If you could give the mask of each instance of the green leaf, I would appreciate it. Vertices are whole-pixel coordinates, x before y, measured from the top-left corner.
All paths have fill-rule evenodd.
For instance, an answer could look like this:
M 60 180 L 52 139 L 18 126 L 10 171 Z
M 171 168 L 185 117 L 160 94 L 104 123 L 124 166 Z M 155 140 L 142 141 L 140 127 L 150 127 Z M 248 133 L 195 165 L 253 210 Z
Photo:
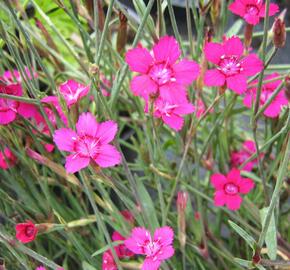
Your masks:
M 272 214 L 269 226 L 267 231 L 266 234 L 265 240 L 267 248 L 267 253 L 269 257 L 271 260 L 275 260 L 277 256 L 277 240 L 276 227 L 275 223 L 274 214 Z M 262 227 L 264 226 L 265 220 L 268 213 L 268 207 L 261 209 L 260 212 Z
M 145 213 L 146 217 L 148 220 L 148 221 L 152 227 L 152 229 L 159 227 L 159 225 L 153 201 L 143 183 L 144 182 L 139 179 L 137 179 L 136 183 L 142 206 L 143 206 Z
M 247 268 L 248 269 L 253 269 L 254 267 L 252 261 L 245 260 L 238 258 L 234 258 L 234 261 L 238 264 L 242 266 Z
M 98 270 L 96 268 L 92 266 L 88 263 L 85 261 L 84 262 L 83 260 L 82 265 L 83 270 Z
M 229 37 L 234 36 L 232 35 L 237 35 L 241 29 L 243 25 L 243 21 L 244 20 L 238 19 L 226 33 L 226 36 Z
M 254 238 L 250 235 L 243 229 L 239 226 L 233 222 L 229 220 L 229 223 L 232 228 L 243 238 L 252 249 L 254 249 L 254 248 L 256 244 L 256 242 Z

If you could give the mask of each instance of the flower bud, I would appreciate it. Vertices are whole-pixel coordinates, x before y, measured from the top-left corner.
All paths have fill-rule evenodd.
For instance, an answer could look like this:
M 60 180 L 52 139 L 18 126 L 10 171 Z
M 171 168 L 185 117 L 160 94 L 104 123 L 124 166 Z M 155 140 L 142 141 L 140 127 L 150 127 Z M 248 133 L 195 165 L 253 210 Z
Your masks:
M 177 206 L 178 212 L 183 211 L 185 211 L 188 199 L 188 193 L 185 191 L 179 191 L 177 197 Z
M 185 211 L 188 199 L 188 193 L 184 191 L 179 191 L 178 193 L 177 202 L 178 220 L 178 238 L 180 243 L 181 249 L 185 249 L 184 248 L 186 244 L 186 218 Z
M 244 40 L 244 44 L 247 51 L 248 51 L 249 48 L 252 42 L 252 41 L 253 25 L 251 24 L 246 24 L 245 28 L 244 37 L 245 37 Z
M 287 76 L 285 79 L 285 95 L 289 102 L 290 102 L 290 76 Z
M 285 46 L 286 41 L 286 37 L 285 22 L 280 18 L 275 18 L 275 20 L 273 26 L 273 42 L 275 47 L 277 48 L 281 48 Z

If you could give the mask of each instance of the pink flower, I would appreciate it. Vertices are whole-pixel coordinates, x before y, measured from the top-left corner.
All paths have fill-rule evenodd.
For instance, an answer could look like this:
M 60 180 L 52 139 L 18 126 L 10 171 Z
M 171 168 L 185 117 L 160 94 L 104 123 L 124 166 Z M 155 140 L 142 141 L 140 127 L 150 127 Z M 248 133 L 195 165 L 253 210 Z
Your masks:
M 110 250 L 109 250 L 105 252 L 104 253 L 102 259 L 102 270 L 118 270 L 117 265 L 115 263 L 114 259 Z
M 254 188 L 255 184 L 251 179 L 247 178 L 242 178 L 238 169 L 233 168 L 226 176 L 218 173 L 211 176 L 211 183 L 214 187 L 216 191 L 215 190 L 214 197 L 214 206 L 221 206 L 226 205 L 231 210 L 235 210 L 239 209 L 242 202 L 242 198 L 239 194 L 246 194 L 250 192 Z
M 229 10 L 243 18 L 248 24 L 255 25 L 259 23 L 260 19 L 260 18 L 264 18 L 266 15 L 266 7 L 262 0 L 235 0 L 234 2 L 229 5 Z M 270 2 L 269 12 L 269 16 L 273 16 L 275 14 L 279 11 L 279 9 L 278 5 L 271 3 Z
M 273 118 L 278 117 L 281 111 L 282 107 L 287 105 L 289 103 L 288 102 L 285 95 L 285 89 L 282 89 L 279 93 L 265 110 L 263 113 L 266 117 Z M 260 106 L 263 106 L 271 96 L 277 87 L 281 84 L 282 80 L 276 80 L 276 81 L 263 84 L 262 87 L 262 91 L 260 97 Z M 244 98 L 243 102 L 246 107 L 251 108 L 253 102 L 255 102 L 256 96 L 257 88 L 251 88 L 247 90 L 245 98 Z M 264 80 L 268 80 L 279 77 L 279 73 L 272 73 L 264 78 Z M 253 83 L 257 83 L 257 80 L 256 82 Z
M 66 126 L 68 125 L 68 121 L 64 113 L 63 112 L 60 104 L 57 97 L 55 96 L 48 96 L 42 99 L 41 98 L 41 102 L 51 106 L 56 109 L 56 111 L 64 124 Z M 45 111 L 49 120 L 50 120 L 54 127 L 58 126 L 57 125 L 57 120 L 54 112 L 51 108 L 47 107 L 46 106 Z
M 126 221 L 131 224 L 134 224 L 134 219 L 135 221 L 133 214 L 128 210 L 124 210 L 120 212 Z
M 142 227 L 137 227 L 132 230 L 131 235 L 128 239 L 126 239 L 124 243 L 126 247 L 134 253 L 137 254 L 145 255 L 146 257 L 142 266 L 142 270 L 157 270 L 162 262 L 164 260 L 168 259 L 174 255 L 174 249 L 172 245 L 174 235 L 173 231 L 170 227 L 166 226 L 155 230 L 153 240 L 149 231 Z
M 4 147 L 3 152 L 2 151 L 1 147 L 0 150 L 0 168 L 5 169 L 5 170 L 15 165 L 15 164 L 17 160 L 16 156 L 14 155 L 8 147 Z
M 76 125 L 76 131 L 68 128 L 62 128 L 55 131 L 53 138 L 55 143 L 61 151 L 72 152 L 66 159 L 65 167 L 68 173 L 74 173 L 88 166 L 91 160 L 92 160 L 101 167 L 108 167 L 116 165 L 121 162 L 121 156 L 115 147 L 109 144 L 114 138 L 117 132 L 117 124 L 113 121 L 108 121 L 101 123 L 97 123 L 95 117 L 89 112 L 81 114 Z
M 1 77 L 0 75 L 0 80 L 1 80 L 7 83 L 8 84 L 14 84 L 15 82 L 20 83 L 22 82 L 22 78 L 20 72 L 17 70 L 15 68 L 11 74 L 10 70 L 5 71 Z M 32 79 L 32 76 L 30 72 L 28 67 L 25 67 L 25 71 L 29 79 Z M 38 75 L 37 73 L 33 71 L 33 69 L 32 68 L 33 73 L 33 77 L 36 78 L 38 77 Z
M 47 269 L 43 266 L 39 266 L 34 270 L 45 270 Z
M 171 96 L 167 99 L 162 99 L 164 98 L 160 97 L 155 100 L 154 105 L 154 117 L 163 119 L 161 120 L 170 127 L 177 131 L 178 131 L 182 128 L 184 121 L 183 116 L 190 113 L 194 112 L 194 107 L 193 105 L 182 98 L 181 99 L 176 97 L 174 100 Z
M 0 125 L 6 125 L 12 122 L 16 119 L 17 115 L 18 114 L 26 118 L 32 117 L 35 113 L 37 108 L 33 105 L 6 98 L 0 98 Z M 22 88 L 20 84 L 18 83 L 13 84 L 15 83 L 4 86 L 3 87 L 0 83 L 0 93 L 1 93 L 14 96 L 22 96 Z
M 28 243 L 34 240 L 35 239 L 38 232 L 38 230 L 34 223 L 31 221 L 29 220 L 25 222 L 27 223 L 20 223 L 15 226 L 16 232 L 16 237 L 20 242 L 24 243 Z
M 233 167 L 237 167 L 243 164 L 250 156 L 256 152 L 256 149 L 254 141 L 248 140 L 243 143 L 242 149 L 238 150 L 240 151 L 235 151 L 231 153 L 231 164 Z M 242 170 L 249 171 L 251 171 L 258 161 L 259 160 L 255 159 L 251 161 L 247 163 L 246 163 Z
M 88 94 L 90 87 L 91 86 L 86 86 L 80 83 L 73 80 L 68 80 L 59 86 L 60 93 L 64 96 L 66 102 L 68 107 L 76 103 L 82 98 Z
M 50 137 L 50 131 L 48 126 L 43 116 L 38 112 L 35 115 L 31 120 L 30 122 L 32 123 L 39 133 L 43 134 L 49 137 Z M 47 152 L 52 152 L 54 149 L 54 145 L 49 143 L 43 143 L 44 147 L 45 148 Z M 47 116 L 49 116 L 49 109 L 47 108 L 45 108 L 45 112 L 47 113 Z M 33 130 L 33 134 L 37 134 L 37 132 Z M 50 120 L 50 117 L 47 118 Z
M 247 77 L 255 75 L 263 69 L 263 65 L 262 61 L 258 58 L 256 54 L 250 54 L 245 57 L 241 56 L 243 55 L 244 48 L 241 41 L 238 37 L 231 37 L 222 43 L 218 43 L 210 42 L 206 44 L 204 50 L 205 56 L 208 61 L 213 63 L 216 67 L 215 69 L 207 70 L 205 74 L 204 81 L 207 86 L 226 86 L 230 89 L 238 94 L 242 94 L 247 88 Z
M 115 250 L 118 257 L 121 258 L 125 258 L 134 256 L 134 253 L 127 248 L 124 244 L 120 244 L 120 245 L 115 246 Z M 126 239 L 126 238 L 119 233 L 120 232 L 114 231 L 112 235 L 112 240 L 115 241 L 122 241 Z
M 164 99 L 168 99 L 170 95 L 176 96 L 178 95 L 186 99 L 186 86 L 190 85 L 199 75 L 199 67 L 197 63 L 191 60 L 183 59 L 177 63 L 181 53 L 178 43 L 173 37 L 163 36 L 153 47 L 153 51 L 151 54 L 146 48 L 139 47 L 129 50 L 126 54 L 126 60 L 131 70 L 140 73 L 140 75 L 135 76 L 131 82 L 131 88 L 134 94 L 142 97 L 146 100 L 148 100 L 150 95 L 159 95 Z

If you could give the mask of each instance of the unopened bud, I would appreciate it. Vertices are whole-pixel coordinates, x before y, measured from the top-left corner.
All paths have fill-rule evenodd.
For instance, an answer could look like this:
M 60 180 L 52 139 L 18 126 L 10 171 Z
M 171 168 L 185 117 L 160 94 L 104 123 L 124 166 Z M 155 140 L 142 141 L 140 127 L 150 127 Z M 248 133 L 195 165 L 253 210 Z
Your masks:
M 290 102 L 290 76 L 287 76 L 285 79 L 285 89 L 286 87 L 285 91 L 285 95 L 289 102 Z
M 188 193 L 184 191 L 180 191 L 178 192 L 177 201 L 178 221 L 178 238 L 180 243 L 181 249 L 185 249 L 184 248 L 186 244 L 186 218 L 185 211 L 188 199 Z
M 281 48 L 285 46 L 286 41 L 286 37 L 285 22 L 280 18 L 275 18 L 275 20 L 273 26 L 273 42 L 275 47 L 277 48 Z
M 253 29 L 253 25 L 251 24 L 246 24 L 245 28 L 244 37 L 244 44 L 247 51 L 248 51 L 249 48 L 251 44 L 252 40 Z

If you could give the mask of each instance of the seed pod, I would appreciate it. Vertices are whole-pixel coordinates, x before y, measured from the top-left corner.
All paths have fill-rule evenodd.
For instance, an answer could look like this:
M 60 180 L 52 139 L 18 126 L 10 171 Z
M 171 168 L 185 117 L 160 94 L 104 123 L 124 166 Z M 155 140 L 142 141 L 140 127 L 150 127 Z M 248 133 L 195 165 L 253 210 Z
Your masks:
M 285 91 L 285 95 L 289 102 L 290 102 L 290 76 L 287 76 L 285 79 L 285 89 L 286 87 Z
M 245 28 L 244 37 L 245 35 L 244 44 L 246 48 L 247 51 L 248 49 L 251 45 L 252 41 L 253 25 L 251 24 L 246 24 Z
M 178 192 L 177 203 L 178 221 L 178 236 L 181 248 L 183 250 L 186 244 L 186 218 L 185 211 L 188 199 L 188 193 L 184 191 L 180 191 Z
M 278 48 L 283 48 L 285 45 L 286 41 L 286 37 L 285 22 L 280 18 L 275 18 L 275 20 L 273 26 L 273 42 L 275 47 Z
M 117 50 L 119 54 L 122 54 L 124 52 L 127 41 L 127 19 L 125 15 L 120 11 L 119 12 L 119 24 L 117 38 Z

